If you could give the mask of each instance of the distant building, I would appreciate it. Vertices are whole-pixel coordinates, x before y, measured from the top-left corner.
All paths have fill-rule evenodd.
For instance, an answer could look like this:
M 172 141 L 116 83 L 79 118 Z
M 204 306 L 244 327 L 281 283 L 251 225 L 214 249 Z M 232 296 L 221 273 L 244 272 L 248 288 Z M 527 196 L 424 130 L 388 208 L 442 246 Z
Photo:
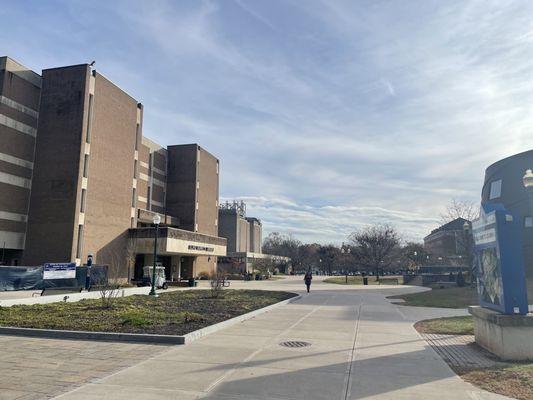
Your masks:
M 91 253 L 95 264 L 109 264 L 113 274 L 126 280 L 141 276 L 143 265 L 152 265 L 154 237 L 153 216 L 158 213 L 162 219 L 158 244 L 158 261 L 164 265 L 169 279 L 196 277 L 201 272 L 213 273 L 216 269 L 217 256 L 226 256 L 226 239 L 218 236 L 219 161 L 197 144 L 162 147 L 142 135 L 143 108 L 141 104 L 87 64 L 48 69 L 42 71 L 42 77 L 4 56 L 0 61 L 0 252 L 8 264 L 40 265 L 46 262 L 74 262 L 81 265 Z M 134 264 L 126 262 L 133 257 Z
M 41 84 L 41 76 L 7 57 L 0 57 L 0 264 L 19 265 L 26 240 L 25 234 L 27 225 L 32 174 L 34 167 L 34 152 L 37 133 Z
M 246 216 L 246 204 L 243 202 L 234 201 L 221 204 L 219 210 L 219 236 L 223 237 L 227 239 L 227 256 L 219 258 L 218 267 L 223 270 L 230 272 L 235 272 L 244 273 L 253 271 L 253 264 L 257 261 L 266 259 L 270 259 L 277 263 L 287 263 L 291 260 L 285 257 L 271 255 L 262 253 L 262 224 L 260 220 L 256 218 Z
M 254 217 L 247 217 L 246 219 L 249 225 L 249 251 L 252 253 L 262 253 L 262 224 L 260 220 Z
M 429 254 L 430 259 L 427 261 L 430 263 L 457 265 L 463 264 L 466 260 L 465 256 L 467 252 L 468 244 L 471 239 L 471 222 L 462 218 L 458 218 L 433 230 L 429 235 L 424 238 L 424 246 L 425 252 Z M 465 222 L 469 228 L 465 230 Z
M 227 240 L 227 249 L 228 255 L 235 253 L 243 253 L 250 252 L 250 225 L 246 217 L 246 204 L 243 202 L 227 202 L 219 206 L 219 228 L 218 232 L 221 237 L 225 237 Z M 257 252 L 261 254 L 261 249 Z

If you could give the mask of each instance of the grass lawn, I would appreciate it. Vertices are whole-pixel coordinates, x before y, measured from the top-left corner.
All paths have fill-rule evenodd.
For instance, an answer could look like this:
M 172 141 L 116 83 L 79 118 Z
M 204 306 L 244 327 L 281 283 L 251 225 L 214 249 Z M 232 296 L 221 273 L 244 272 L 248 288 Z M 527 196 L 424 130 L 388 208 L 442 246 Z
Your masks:
M 296 294 L 285 292 L 254 290 L 232 290 L 226 289 L 216 298 L 210 298 L 210 290 L 162 292 L 156 299 L 146 295 L 137 295 L 117 298 L 110 309 L 103 308 L 100 299 L 81 300 L 75 303 L 59 303 L 36 305 L 20 305 L 9 307 L 0 307 L 0 326 L 7 326 L 49 329 L 136 333 L 146 333 L 174 335 L 182 335 L 208 326 L 293 297 Z
M 472 316 L 462 316 L 460 317 L 454 317 L 433 319 L 421 321 L 415 324 L 415 328 L 422 333 L 435 333 L 455 335 L 473 335 L 474 333 L 473 321 Z
M 453 288 L 437 289 L 425 292 L 394 296 L 388 297 L 392 299 L 403 299 L 405 302 L 401 305 L 428 307 L 457 308 L 466 308 L 471 305 L 477 305 L 478 301 L 476 289 L 469 287 L 451 287 Z
M 346 276 L 335 276 L 327 278 L 322 282 L 330 283 L 346 285 L 363 285 L 363 278 L 360 276 L 348 276 L 348 282 L 346 283 Z M 374 276 L 368 276 L 368 285 L 378 285 L 379 283 Z M 401 278 L 394 276 L 387 276 L 383 278 Z
M 455 372 L 465 380 L 485 390 L 518 399 L 522 400 L 533 399 L 533 363 L 511 362 L 500 362 L 496 366 L 489 368 L 475 368 L 458 370 L 454 368 Z M 471 316 L 460 317 L 444 318 L 421 321 L 415 324 L 415 328 L 422 333 L 459 334 L 473 335 L 473 321 Z

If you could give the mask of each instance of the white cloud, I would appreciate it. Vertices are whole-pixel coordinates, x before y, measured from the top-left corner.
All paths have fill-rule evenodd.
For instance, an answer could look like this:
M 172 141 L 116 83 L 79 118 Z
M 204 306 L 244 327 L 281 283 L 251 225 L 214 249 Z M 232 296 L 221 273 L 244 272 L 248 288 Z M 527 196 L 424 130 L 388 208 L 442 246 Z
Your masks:
M 205 1 L 183 2 L 153 1 L 38 3 L 24 26 L 16 23 L 25 12 L 19 2 L 7 2 L 2 9 L 5 28 L 0 31 L 0 40 L 9 54 L 36 69 L 96 60 L 98 69 L 145 104 L 145 134 L 164 144 L 197 142 L 221 159 L 221 196 L 247 199 L 249 210 L 265 221 L 265 229 L 292 232 L 306 240 L 342 241 L 352 229 L 375 222 L 392 222 L 409 238 L 420 239 L 437 224 L 436 218 L 452 196 L 478 201 L 485 167 L 498 159 L 532 148 L 533 115 L 530 110 L 533 99 L 533 3 L 516 1 L 467 2 L 459 0 L 436 3 L 422 0 L 408 3 L 335 1 L 291 2 Z

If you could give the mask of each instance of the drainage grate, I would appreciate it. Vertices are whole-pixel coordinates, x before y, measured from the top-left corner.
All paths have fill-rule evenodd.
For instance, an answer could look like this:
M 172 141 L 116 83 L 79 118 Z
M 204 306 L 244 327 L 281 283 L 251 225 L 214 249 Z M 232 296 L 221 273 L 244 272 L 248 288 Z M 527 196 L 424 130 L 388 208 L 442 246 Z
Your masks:
M 288 341 L 286 342 L 282 342 L 278 345 L 291 348 L 301 348 L 311 346 L 311 343 L 302 341 Z

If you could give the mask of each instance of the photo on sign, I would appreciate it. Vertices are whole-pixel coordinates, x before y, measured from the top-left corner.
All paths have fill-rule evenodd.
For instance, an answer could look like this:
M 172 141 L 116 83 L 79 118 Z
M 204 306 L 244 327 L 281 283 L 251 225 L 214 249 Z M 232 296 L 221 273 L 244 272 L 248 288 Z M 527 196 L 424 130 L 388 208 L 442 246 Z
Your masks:
M 481 298 L 484 302 L 490 303 L 496 305 L 502 305 L 503 289 L 500 262 L 497 255 L 497 250 L 495 247 L 491 247 L 481 250 L 478 256 L 478 291 Z

